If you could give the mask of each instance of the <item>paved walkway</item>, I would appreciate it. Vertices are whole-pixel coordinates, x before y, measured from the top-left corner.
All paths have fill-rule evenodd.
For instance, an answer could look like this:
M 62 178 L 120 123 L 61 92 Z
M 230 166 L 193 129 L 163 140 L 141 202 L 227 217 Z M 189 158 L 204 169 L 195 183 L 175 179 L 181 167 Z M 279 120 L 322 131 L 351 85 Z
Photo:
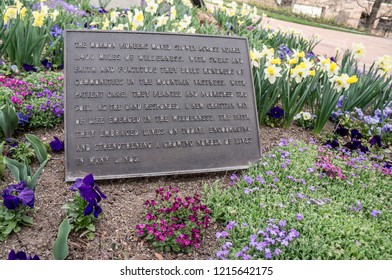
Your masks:
M 350 33 L 331 30 L 303 25 L 269 18 L 267 20 L 272 28 L 282 27 L 283 28 L 293 28 L 299 30 L 301 30 L 306 37 L 316 34 L 320 35 L 322 41 L 316 46 L 315 51 L 316 54 L 333 56 L 337 47 L 341 48 L 343 50 L 351 48 L 353 43 L 363 43 L 366 49 L 366 55 L 361 60 L 361 62 L 370 65 L 379 57 L 385 55 L 392 55 L 392 38 L 387 38 Z

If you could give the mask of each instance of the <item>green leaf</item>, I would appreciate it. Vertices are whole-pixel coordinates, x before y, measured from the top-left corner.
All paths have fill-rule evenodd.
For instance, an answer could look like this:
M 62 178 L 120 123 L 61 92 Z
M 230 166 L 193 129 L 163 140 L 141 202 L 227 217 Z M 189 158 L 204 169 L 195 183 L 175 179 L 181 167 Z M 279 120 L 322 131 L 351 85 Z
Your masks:
M 32 217 L 28 216 L 24 216 L 23 215 L 22 220 L 25 225 L 31 225 L 33 224 L 33 220 Z
M 17 224 L 17 222 L 15 221 L 11 221 L 8 225 L 3 232 L 3 234 L 8 235 L 16 228 Z
M 13 107 L 8 104 L 8 101 L 7 104 L 6 104 L 0 108 L 0 126 L 6 138 L 10 138 L 17 127 L 18 125 L 18 117 Z
M 27 178 L 24 177 L 25 173 L 26 174 L 25 170 L 25 166 L 17 161 L 6 157 L 4 157 L 4 162 L 5 164 L 9 169 L 16 180 L 20 182 L 21 181 L 27 181 Z
M 41 163 L 42 163 L 49 158 L 48 157 L 47 151 L 41 140 L 39 138 L 32 134 L 26 134 L 25 136 L 28 141 L 30 142 L 33 147 L 39 161 Z
M 95 225 L 94 224 L 90 224 L 86 226 L 87 229 L 93 232 L 96 230 Z
M 49 160 L 49 158 L 42 163 L 33 176 L 27 186 L 33 190 L 34 190 L 38 180 L 39 176 L 47 163 Z
M 68 246 L 67 242 L 68 240 L 68 236 L 71 230 L 71 227 L 67 216 L 60 225 L 59 228 L 57 237 L 55 241 L 53 249 L 53 253 L 54 259 L 59 260 L 64 260 L 67 256 L 69 251 L 68 250 Z

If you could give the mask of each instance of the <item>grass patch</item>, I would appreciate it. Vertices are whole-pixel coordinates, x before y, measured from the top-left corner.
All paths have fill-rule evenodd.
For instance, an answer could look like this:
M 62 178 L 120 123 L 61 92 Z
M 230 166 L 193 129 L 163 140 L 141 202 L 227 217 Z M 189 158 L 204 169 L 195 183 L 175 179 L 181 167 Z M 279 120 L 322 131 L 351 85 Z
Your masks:
M 392 259 L 392 242 L 390 238 L 392 231 L 392 180 L 390 175 L 382 175 L 379 165 L 374 165 L 366 156 L 350 155 L 303 143 L 291 143 L 287 145 L 283 144 L 264 155 L 258 165 L 250 169 L 240 177 L 232 176 L 232 186 L 225 188 L 217 184 L 206 189 L 207 203 L 213 214 L 214 219 L 228 225 L 224 234 L 217 235 L 224 243 L 222 250 L 217 253 L 217 257 L 223 259 L 381 259 Z

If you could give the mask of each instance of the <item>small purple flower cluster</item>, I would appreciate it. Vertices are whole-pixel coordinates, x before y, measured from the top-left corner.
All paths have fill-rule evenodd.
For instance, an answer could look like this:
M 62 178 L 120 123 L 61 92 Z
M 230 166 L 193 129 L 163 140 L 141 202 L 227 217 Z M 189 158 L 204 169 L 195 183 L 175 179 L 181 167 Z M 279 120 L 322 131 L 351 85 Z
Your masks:
M 13 184 L 9 185 L 6 189 L 4 189 L 2 193 L 3 203 L 6 208 L 10 210 L 16 210 L 20 205 L 22 206 L 26 206 L 32 208 L 34 208 L 34 201 L 35 197 L 34 195 L 34 191 L 29 188 L 26 184 L 26 182 L 22 181 L 17 184 Z
M 290 57 L 292 56 L 294 52 L 291 49 L 284 45 L 280 45 L 278 49 L 278 55 L 281 60 L 285 60 L 288 58 L 286 57 Z
M 193 197 L 189 196 L 182 198 L 177 196 L 178 188 L 169 187 L 167 191 L 164 187 L 156 189 L 156 196 L 155 200 L 146 200 L 144 204 L 148 210 L 145 218 L 148 222 L 137 225 L 136 228 L 140 236 L 147 236 L 147 239 L 154 243 L 159 242 L 158 247 L 166 246 L 175 251 L 188 251 L 193 248 L 198 249 L 201 243 L 201 239 L 202 229 L 206 229 L 212 221 L 210 217 L 210 211 L 207 206 L 203 205 L 200 199 L 200 195 L 196 193 Z
M 250 238 L 249 247 L 245 248 L 236 254 L 236 258 L 248 259 L 248 256 L 244 254 L 246 251 L 250 250 L 254 252 L 254 257 L 261 255 L 266 259 L 272 259 L 274 255 L 279 256 L 282 251 L 280 246 L 286 247 L 292 242 L 300 236 L 299 232 L 293 228 L 289 230 L 285 229 L 287 224 L 285 220 L 280 220 L 277 224 L 274 219 L 270 219 L 266 228 L 257 232 L 257 235 L 251 235 Z M 303 216 L 299 213 L 297 216 L 297 220 L 302 220 Z M 248 250 L 244 250 L 248 248 Z
M 68 3 L 66 1 L 62 0 L 49 0 L 45 2 L 45 5 L 49 7 L 51 9 L 56 9 L 61 8 L 67 12 L 78 16 L 86 16 L 86 12 L 82 10 L 81 11 L 78 7 Z M 32 10 L 39 10 L 42 8 L 41 7 L 40 3 L 36 3 L 38 4 L 33 5 Z

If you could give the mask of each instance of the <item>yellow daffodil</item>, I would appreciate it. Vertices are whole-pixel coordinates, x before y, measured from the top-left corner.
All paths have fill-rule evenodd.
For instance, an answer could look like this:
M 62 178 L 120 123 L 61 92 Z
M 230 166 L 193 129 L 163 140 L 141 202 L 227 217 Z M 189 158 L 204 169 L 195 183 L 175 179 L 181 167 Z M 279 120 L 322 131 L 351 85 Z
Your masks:
M 109 28 L 110 21 L 107 19 L 106 14 L 103 19 L 102 28 L 102 30 L 107 30 L 108 26 Z
M 12 19 L 16 19 L 17 17 L 17 9 L 13 7 L 7 7 L 3 17 L 4 24 L 8 24 L 9 20 Z
M 27 9 L 28 8 L 24 7 L 20 10 L 20 14 L 21 18 L 24 18 L 26 15 Z
M 288 59 L 288 63 L 291 65 L 294 65 L 298 63 L 298 62 L 297 58 L 291 58 L 293 59 Z
M 32 26 L 41 27 L 43 26 L 45 18 L 45 14 L 41 12 L 37 11 L 33 11 L 32 14 L 34 18 L 34 22 L 33 22 Z
M 275 65 L 271 65 L 264 69 L 265 79 L 268 79 L 271 84 L 274 84 L 276 80 L 277 77 L 282 77 L 282 74 L 281 76 L 280 71 L 283 69 L 280 67 L 276 67 Z
M 268 60 L 267 60 L 266 64 L 267 66 L 274 65 L 280 65 L 281 63 L 281 59 L 279 58 L 273 58 Z
M 352 84 L 358 82 L 358 77 L 355 75 L 352 76 L 347 79 L 347 83 L 350 84 Z
M 315 76 L 316 72 L 315 70 L 309 70 L 309 75 L 311 76 Z
M 298 58 L 304 58 L 305 56 L 305 52 L 303 51 L 300 52 L 296 50 L 294 50 L 294 52 L 293 56 L 297 57 Z

